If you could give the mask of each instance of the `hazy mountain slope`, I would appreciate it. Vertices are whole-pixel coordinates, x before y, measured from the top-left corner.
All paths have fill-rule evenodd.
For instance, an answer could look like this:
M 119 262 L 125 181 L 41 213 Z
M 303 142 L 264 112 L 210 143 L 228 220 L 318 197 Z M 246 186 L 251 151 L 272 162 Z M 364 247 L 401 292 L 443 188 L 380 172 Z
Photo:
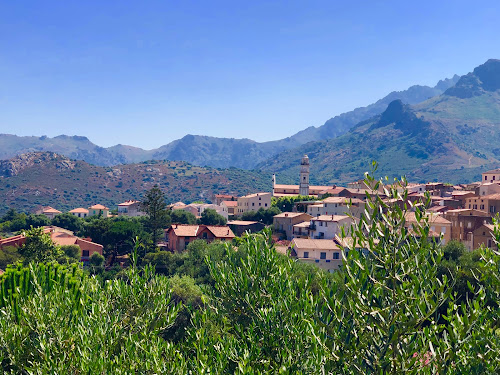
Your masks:
M 107 148 L 100 147 L 92 143 L 85 137 L 62 135 L 54 138 L 44 137 L 20 137 L 12 135 L 0 134 L 0 159 L 7 159 L 26 152 L 49 151 L 58 153 L 74 159 L 83 160 L 89 163 L 102 166 L 110 166 L 120 164 L 135 163 L 147 160 L 183 160 L 196 165 L 222 168 L 235 167 L 247 169 L 251 169 L 268 158 L 285 150 L 291 149 L 311 141 L 327 139 L 343 134 L 359 122 L 381 113 L 392 100 L 399 99 L 405 103 L 414 104 L 441 93 L 456 82 L 458 75 L 450 79 L 441 81 L 433 88 L 425 86 L 412 86 L 407 91 L 393 92 L 371 105 L 353 110 L 330 119 L 323 125 L 319 127 L 310 127 L 292 136 L 279 140 L 259 143 L 248 139 L 221 138 L 195 135 L 189 135 L 156 149 L 148 150 L 126 145 L 118 145 Z
M 441 94 L 447 89 L 455 84 L 459 80 L 460 76 L 456 75 L 452 78 L 439 81 L 435 87 L 415 85 L 404 91 L 395 91 L 374 103 L 365 107 L 356 108 L 352 111 L 336 116 L 326 121 L 324 125 L 316 128 L 312 127 L 297 134 L 308 141 L 323 140 L 333 138 L 343 134 L 359 122 L 366 120 L 381 113 L 387 108 L 388 104 L 395 100 L 400 100 L 405 104 L 414 104 L 422 102 L 428 99 Z
M 319 183 L 343 183 L 357 179 L 368 169 L 373 159 L 379 161 L 379 173 L 391 176 L 407 175 L 410 179 L 422 181 L 438 179 L 451 182 L 470 181 L 479 179 L 482 170 L 500 166 L 500 60 L 490 60 L 469 74 L 461 78 L 453 88 L 448 89 L 445 93 L 414 106 L 405 105 L 400 101 L 391 102 L 386 111 L 382 114 L 360 123 L 349 132 L 337 138 L 319 142 L 311 142 L 296 149 L 286 151 L 262 163 L 259 167 L 266 170 L 280 174 L 289 177 L 297 175 L 299 160 L 305 152 L 310 156 L 312 180 Z
M 146 190 L 157 184 L 162 188 L 170 202 L 182 200 L 188 202 L 201 199 L 209 200 L 214 193 L 226 193 L 241 195 L 257 191 L 271 191 L 271 174 L 233 169 L 222 170 L 192 166 L 185 162 L 167 162 L 155 161 L 138 164 L 121 165 L 111 168 L 91 165 L 83 161 L 77 161 L 49 152 L 23 154 L 7 161 L 0 161 L 0 215 L 10 207 L 29 212 L 39 205 L 49 205 L 63 211 L 82 206 L 87 207 L 94 203 L 101 203 L 115 209 L 117 204 L 129 199 L 140 199 Z
M 70 136 L 62 135 L 52 138 L 44 136 L 40 137 L 36 137 L 32 136 L 24 137 L 7 134 L 0 134 L 0 159 L 8 159 L 21 154 L 32 152 L 50 151 L 61 154 L 73 159 L 84 160 L 90 163 L 98 165 L 115 165 L 123 162 L 123 155 L 110 153 L 107 149 L 98 146 L 89 141 L 88 138 L 80 136 Z

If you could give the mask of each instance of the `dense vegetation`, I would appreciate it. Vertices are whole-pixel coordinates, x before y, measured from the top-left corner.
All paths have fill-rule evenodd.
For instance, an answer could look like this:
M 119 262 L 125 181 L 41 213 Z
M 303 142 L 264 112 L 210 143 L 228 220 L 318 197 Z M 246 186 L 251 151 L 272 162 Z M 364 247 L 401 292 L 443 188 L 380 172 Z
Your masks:
M 352 230 L 353 240 L 345 251 L 343 269 L 333 274 L 327 274 L 275 252 L 267 232 L 238 239 L 232 244 L 192 242 L 185 253 L 150 252 L 140 260 L 140 245 L 136 243 L 131 267 L 109 280 L 76 272 L 73 266 L 57 266 L 38 263 L 8 269 L 1 282 L 1 300 L 8 301 L 0 309 L 0 362 L 4 372 L 36 374 L 70 373 L 221 374 L 248 373 L 317 374 L 496 374 L 500 369 L 499 302 L 500 294 L 500 251 L 478 249 L 478 259 L 467 259 L 459 245 L 452 243 L 443 248 L 428 237 L 430 227 L 422 212 L 416 210 L 417 223 L 410 229 L 405 229 L 405 214 L 408 207 L 389 206 L 373 195 L 369 212 Z M 459 283 L 461 271 L 471 278 L 465 289 Z M 387 193 L 395 199 L 405 199 L 395 188 Z M 496 220 L 496 239 L 500 242 L 500 231 Z M 475 269 L 465 269 L 472 261 Z
M 234 168 L 220 169 L 198 167 L 184 162 L 156 161 L 116 166 L 112 169 L 92 165 L 82 161 L 71 160 L 63 156 L 47 152 L 26 154 L 6 161 L 0 161 L 0 216 L 10 208 L 15 208 L 20 211 L 32 211 L 39 206 L 51 206 L 63 212 L 79 207 L 88 207 L 99 202 L 113 209 L 117 204 L 131 199 L 142 200 L 144 191 L 157 185 L 164 191 L 168 191 L 168 203 L 183 201 L 187 203 L 201 199 L 205 201 L 210 200 L 213 195 L 226 193 L 239 196 L 258 191 L 269 191 L 271 187 L 271 173 L 238 170 Z

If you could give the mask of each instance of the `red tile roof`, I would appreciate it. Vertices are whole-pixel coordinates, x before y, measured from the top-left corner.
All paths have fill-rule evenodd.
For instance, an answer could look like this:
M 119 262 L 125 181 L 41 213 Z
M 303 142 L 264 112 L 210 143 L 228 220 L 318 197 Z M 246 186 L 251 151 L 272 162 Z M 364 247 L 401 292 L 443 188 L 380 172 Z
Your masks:
M 108 208 L 103 205 L 99 204 L 96 204 L 90 207 L 89 208 L 89 209 L 102 210 L 109 210 L 109 208 Z

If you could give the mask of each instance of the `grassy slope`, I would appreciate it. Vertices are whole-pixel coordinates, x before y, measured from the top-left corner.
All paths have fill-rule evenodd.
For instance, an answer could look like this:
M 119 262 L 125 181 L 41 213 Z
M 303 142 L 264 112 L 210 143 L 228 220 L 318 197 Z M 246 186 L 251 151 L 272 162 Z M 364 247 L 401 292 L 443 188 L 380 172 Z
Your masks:
M 271 191 L 271 178 L 269 173 L 263 174 L 257 172 L 234 169 L 219 170 L 219 169 L 195 167 L 185 162 L 154 161 L 107 168 L 91 165 L 81 161 L 74 161 L 70 167 L 57 162 L 66 158 L 57 155 L 53 160 L 47 160 L 23 167 L 16 176 L 0 177 L 0 214 L 10 207 L 29 212 L 38 205 L 50 205 L 62 211 L 82 206 L 87 207 L 94 203 L 102 203 L 111 208 L 128 199 L 140 199 L 145 191 L 157 184 L 162 188 L 170 202 L 182 200 L 188 202 L 201 199 L 209 200 L 213 193 L 230 193 L 240 195 L 257 191 Z

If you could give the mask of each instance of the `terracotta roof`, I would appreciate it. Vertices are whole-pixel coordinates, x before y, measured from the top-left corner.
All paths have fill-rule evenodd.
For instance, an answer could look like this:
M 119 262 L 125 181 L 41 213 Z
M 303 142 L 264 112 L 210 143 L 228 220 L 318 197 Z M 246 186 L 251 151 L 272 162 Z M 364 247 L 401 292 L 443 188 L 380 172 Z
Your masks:
M 246 195 L 240 198 L 249 198 L 271 194 L 272 193 L 266 192 L 258 192 L 260 193 L 255 193 Z
M 430 224 L 451 224 L 451 222 L 440 215 L 429 213 L 427 215 Z M 412 222 L 410 223 L 416 222 L 416 217 L 414 212 L 409 212 L 406 214 L 406 218 L 407 222 Z
M 495 169 L 484 172 L 482 174 L 496 173 L 500 173 L 500 168 L 496 169 Z
M 68 212 L 71 213 L 89 213 L 89 211 L 87 209 L 83 208 L 76 208 Z
M 174 232 L 176 236 L 181 237 L 196 237 L 198 232 L 199 226 L 197 225 L 189 225 L 185 224 L 183 225 L 177 224 L 173 224 L 171 228 Z
M 292 218 L 298 217 L 302 215 L 307 215 L 306 213 L 300 212 L 284 212 L 274 216 L 274 218 L 283 218 L 287 217 Z M 308 216 L 310 216 L 309 214 Z
M 256 221 L 249 221 L 237 220 L 227 221 L 227 225 L 239 225 L 243 226 L 256 224 L 260 222 Z
M 224 201 L 221 203 L 223 203 L 228 207 L 237 207 L 237 201 Z
M 481 196 L 481 199 L 496 200 L 500 200 L 500 193 L 497 193 L 488 195 L 484 196 Z
M 329 187 L 331 188 L 324 190 L 319 193 L 324 194 L 332 194 L 332 195 L 341 193 L 341 192 L 346 189 L 343 187 L 337 187 L 333 188 Z
M 231 229 L 229 227 L 225 226 L 207 226 L 207 229 L 211 231 L 217 239 L 218 238 L 234 238 L 235 236 Z
M 350 202 L 353 203 L 364 203 L 364 201 L 357 198 L 337 197 L 329 197 L 323 200 L 324 203 L 335 203 L 346 204 Z
M 295 227 L 306 228 L 310 226 L 310 221 L 306 221 L 299 223 L 292 226 Z
M 49 206 L 43 209 L 43 213 L 62 213 L 62 212 Z
M 231 229 L 226 226 L 209 226 L 203 225 L 173 224 L 172 227 L 167 230 L 173 230 L 176 236 L 181 237 L 197 237 L 205 228 L 209 230 L 216 238 L 234 238 L 235 236 Z
M 139 203 L 139 201 L 133 200 L 130 200 L 126 201 L 122 203 L 118 204 L 118 206 L 129 206 L 134 204 Z
M 352 219 L 348 216 L 344 215 L 319 215 L 321 216 L 311 218 L 311 221 L 321 221 L 334 222 L 338 222 L 347 219 Z
M 89 208 L 89 209 L 102 210 L 109 210 L 109 208 L 108 208 L 103 205 L 99 204 L 96 204 L 90 207 Z
M 303 249 L 330 250 L 340 250 L 340 248 L 333 240 L 323 239 L 306 239 L 296 238 L 292 240 L 291 246 L 293 246 L 296 248 Z

